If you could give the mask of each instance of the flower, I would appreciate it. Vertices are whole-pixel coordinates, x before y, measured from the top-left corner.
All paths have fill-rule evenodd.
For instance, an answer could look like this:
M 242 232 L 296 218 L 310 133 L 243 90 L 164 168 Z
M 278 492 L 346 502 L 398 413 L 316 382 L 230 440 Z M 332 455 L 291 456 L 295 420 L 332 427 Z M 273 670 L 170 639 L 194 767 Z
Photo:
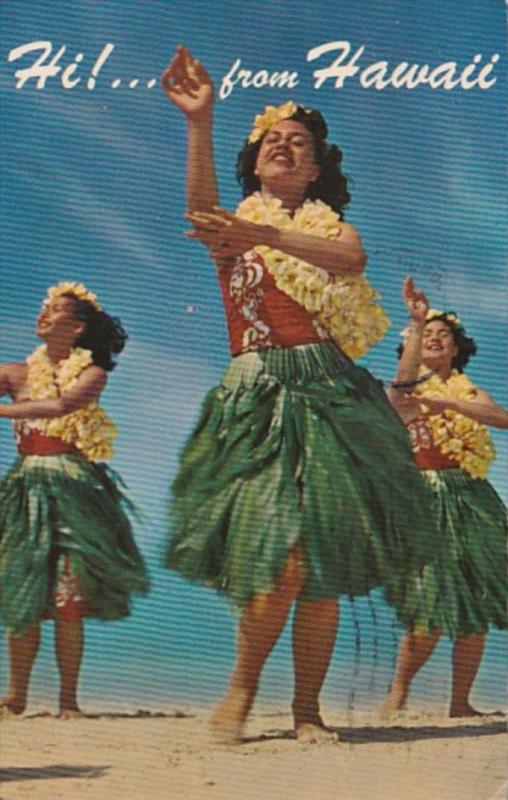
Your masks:
M 435 309 L 428 309 L 426 316 L 426 322 L 429 322 L 436 318 L 440 317 L 444 315 L 446 320 L 452 324 L 456 326 L 460 326 L 461 324 L 460 318 L 453 312 L 445 312 Z M 408 326 L 401 330 L 400 335 L 403 340 L 404 345 L 408 336 L 412 326 Z
M 444 315 L 447 321 L 448 321 L 455 325 L 461 325 L 460 318 L 453 312 L 445 312 L 435 309 L 431 309 L 429 308 L 426 315 L 426 320 L 430 321 L 435 318 Z
M 112 444 L 117 432 L 115 426 L 95 401 L 74 412 L 55 418 L 22 420 L 16 424 L 16 432 L 23 433 L 35 429 L 49 436 L 57 437 L 77 448 L 86 459 L 94 461 L 109 459 L 113 453 Z M 46 345 L 40 345 L 27 359 L 28 370 L 27 383 L 30 399 L 45 399 L 57 397 L 69 390 L 75 384 L 83 370 L 93 364 L 91 351 L 81 348 L 73 348 L 70 356 L 55 365 L 48 358 Z
M 248 143 L 255 143 L 274 125 L 278 122 L 292 117 L 298 111 L 298 105 L 291 100 L 277 107 L 273 106 L 266 106 L 263 113 L 256 115 L 253 128 L 248 138 Z M 306 113 L 311 113 L 309 110 L 305 109 Z
M 378 304 L 379 296 L 363 275 L 348 276 L 332 275 L 325 270 L 280 251 L 261 245 L 254 249 L 262 257 L 266 267 L 274 278 L 277 287 L 315 316 L 315 325 L 325 329 L 337 342 L 344 352 L 351 358 L 357 358 L 363 355 L 382 338 L 390 323 L 388 316 Z M 340 216 L 321 200 L 307 200 L 291 217 L 278 198 L 256 192 L 240 203 L 236 213 L 240 218 L 260 224 L 269 224 L 277 228 L 297 230 L 332 240 L 340 236 Z
M 57 298 L 70 293 L 79 299 L 88 301 L 99 311 L 102 309 L 97 299 L 96 295 L 87 289 L 84 284 L 71 281 L 64 281 L 52 287 L 48 288 L 46 297 L 44 301 L 44 305 L 47 305 Z
M 495 459 L 495 450 L 489 432 L 483 424 L 451 409 L 447 409 L 441 413 L 432 415 L 428 418 L 433 440 L 442 453 L 451 456 L 472 478 L 486 478 L 490 464 Z M 445 382 L 436 374 L 415 388 L 415 394 L 423 398 L 437 395 L 457 400 L 471 399 L 477 391 L 474 385 L 465 374 L 452 370 L 451 376 Z M 420 374 L 424 373 L 426 368 L 420 368 Z

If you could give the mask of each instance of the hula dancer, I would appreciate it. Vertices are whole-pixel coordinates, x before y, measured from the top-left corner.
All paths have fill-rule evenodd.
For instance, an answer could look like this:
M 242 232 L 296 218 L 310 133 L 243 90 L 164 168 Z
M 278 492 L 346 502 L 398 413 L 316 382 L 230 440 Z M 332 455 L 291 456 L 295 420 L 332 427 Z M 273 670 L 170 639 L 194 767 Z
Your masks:
M 238 159 L 237 172 L 245 197 L 234 214 L 217 207 L 218 200 L 212 149 L 213 86 L 205 68 L 182 46 L 162 78 L 169 99 L 185 114 L 188 124 L 188 218 L 195 229 L 189 234 L 205 244 L 216 262 L 227 317 L 233 361 L 220 386 L 207 395 L 199 422 L 183 453 L 173 489 L 173 530 L 166 565 L 190 579 L 211 585 L 241 607 L 237 660 L 227 695 L 214 713 L 212 725 L 218 739 L 237 742 L 257 690 L 262 667 L 283 629 L 292 605 L 296 602 L 293 633 L 295 688 L 293 708 L 296 737 L 312 742 L 330 734 L 320 716 L 318 696 L 330 662 L 336 635 L 339 594 L 360 595 L 393 579 L 394 572 L 422 562 L 424 536 L 423 481 L 416 470 L 405 431 L 377 381 L 351 361 L 383 336 L 389 322 L 363 272 L 366 259 L 357 230 L 341 218 L 349 197 L 338 147 L 327 142 L 327 126 L 321 114 L 290 101 L 258 115 Z
M 105 465 L 100 463 L 111 456 L 116 429 L 97 403 L 114 365 L 112 355 L 121 351 L 127 337 L 119 322 L 102 311 L 95 296 L 79 283 L 65 282 L 49 289 L 37 325 L 37 335 L 44 341 L 25 362 L 0 366 L 0 393 L 12 397 L 13 403 L 0 405 L 0 416 L 13 419 L 20 458 L 0 483 L 0 617 L 8 629 L 10 660 L 10 688 L 0 707 L 3 716 L 22 713 L 26 706 L 30 675 L 39 645 L 41 618 L 55 619 L 55 644 L 60 677 L 60 717 L 65 718 L 81 715 L 76 696 L 84 643 L 82 621 L 87 615 L 110 621 L 128 615 L 130 592 L 148 590 L 148 578 L 125 512 L 123 496 Z
M 388 715 L 404 707 L 412 679 L 429 658 L 444 631 L 453 639 L 453 674 L 450 716 L 457 717 L 480 715 L 469 703 L 469 694 L 480 664 L 486 634 L 490 626 L 506 628 L 506 511 L 500 498 L 485 477 L 495 454 L 486 425 L 508 429 L 508 411 L 502 408 L 484 391 L 475 386 L 462 371 L 477 348 L 454 313 L 429 309 L 426 297 L 408 277 L 404 284 L 403 295 L 410 317 L 397 374 L 397 382 L 415 384 L 414 391 L 391 389 L 391 401 L 409 430 L 417 463 L 433 492 L 435 518 L 440 534 L 434 561 L 416 573 L 406 587 L 406 599 L 398 605 L 400 616 L 408 630 L 402 642 L 392 688 L 381 712 Z

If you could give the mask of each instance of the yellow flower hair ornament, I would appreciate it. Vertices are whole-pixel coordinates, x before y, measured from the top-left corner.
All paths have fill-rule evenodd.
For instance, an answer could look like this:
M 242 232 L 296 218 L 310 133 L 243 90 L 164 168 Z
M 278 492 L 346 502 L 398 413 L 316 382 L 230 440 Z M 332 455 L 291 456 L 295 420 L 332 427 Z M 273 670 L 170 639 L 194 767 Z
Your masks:
M 460 318 L 453 312 L 444 312 L 440 310 L 434 309 L 429 308 L 426 315 L 426 321 L 428 322 L 438 317 L 444 316 L 448 322 L 450 322 L 456 326 L 460 326 L 461 324 Z
M 52 287 L 48 288 L 46 296 L 43 302 L 44 305 L 48 305 L 58 298 L 68 294 L 72 294 L 80 300 L 88 301 L 96 310 L 100 311 L 101 307 L 95 294 L 86 288 L 85 284 L 71 281 L 63 281 Z
M 263 113 L 256 115 L 252 131 L 248 137 L 248 142 L 251 144 L 260 140 L 268 130 L 280 121 L 291 118 L 297 111 L 299 107 L 294 101 L 289 101 L 277 107 L 273 106 L 266 106 Z M 304 109 L 306 113 L 311 113 L 308 109 Z
M 457 328 L 462 328 L 460 318 L 453 312 L 444 312 L 437 309 L 429 308 L 426 314 L 426 323 L 430 322 L 435 319 L 440 318 L 444 316 L 447 321 Z M 412 327 L 408 325 L 404 329 L 400 331 L 400 335 L 404 342 L 404 344 Z

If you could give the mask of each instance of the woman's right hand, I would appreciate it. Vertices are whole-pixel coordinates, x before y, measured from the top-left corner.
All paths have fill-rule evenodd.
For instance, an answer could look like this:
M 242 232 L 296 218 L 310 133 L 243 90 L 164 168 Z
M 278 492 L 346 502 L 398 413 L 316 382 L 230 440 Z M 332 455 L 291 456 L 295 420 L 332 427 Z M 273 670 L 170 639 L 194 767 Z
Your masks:
M 210 115 L 213 104 L 214 86 L 206 70 L 198 60 L 193 58 L 192 54 L 186 47 L 179 45 L 172 61 L 162 75 L 161 82 L 163 90 L 169 99 L 190 119 L 196 120 Z
M 425 322 L 427 313 L 429 308 L 429 304 L 425 294 L 422 290 L 417 289 L 412 278 L 409 276 L 404 279 L 402 294 L 405 303 L 410 317 L 414 321 L 422 324 Z

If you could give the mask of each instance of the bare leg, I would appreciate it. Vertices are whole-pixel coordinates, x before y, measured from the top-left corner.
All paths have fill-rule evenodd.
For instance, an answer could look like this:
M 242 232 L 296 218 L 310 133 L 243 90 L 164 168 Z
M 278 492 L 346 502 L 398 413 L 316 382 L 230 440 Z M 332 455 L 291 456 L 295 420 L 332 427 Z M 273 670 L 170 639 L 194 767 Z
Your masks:
M 295 731 L 298 739 L 308 741 L 317 741 L 330 737 L 330 732 L 326 729 L 319 712 L 319 694 L 328 669 L 336 638 L 338 615 L 338 605 L 336 599 L 326 599 L 318 601 L 299 601 L 296 608 L 293 629 L 293 650 L 295 677 L 295 693 L 293 708 Z
M 228 692 L 212 716 L 212 727 L 215 737 L 223 743 L 234 743 L 241 740 L 242 728 L 254 700 L 260 675 L 264 664 L 284 628 L 291 605 L 301 588 L 303 580 L 303 571 L 300 561 L 299 551 L 296 547 L 291 553 L 276 590 L 268 594 L 255 596 L 246 607 L 241 618 L 238 632 L 237 659 L 230 681 Z
M 26 707 L 28 689 L 32 668 L 38 651 L 40 640 L 40 626 L 38 624 L 30 626 L 22 636 L 9 635 L 8 639 L 10 660 L 10 681 L 7 695 L 0 704 L 0 717 L 3 709 L 5 716 L 9 713 L 22 714 Z
M 416 630 L 405 634 L 400 646 L 395 675 L 390 692 L 386 700 L 379 710 L 381 716 L 388 717 L 405 706 L 411 682 L 414 677 L 432 654 L 441 635 L 441 631 L 437 630 L 429 634 Z
M 57 619 L 55 625 L 55 648 L 60 677 L 60 719 L 67 719 L 82 716 L 77 699 L 77 691 L 80 669 L 82 660 L 84 643 L 83 626 L 81 621 L 71 622 Z
M 483 715 L 469 704 L 469 693 L 477 673 L 482 657 L 485 639 L 485 634 L 473 634 L 466 638 L 457 639 L 454 643 L 453 654 L 453 668 L 452 695 L 450 709 L 450 717 L 482 716 Z

